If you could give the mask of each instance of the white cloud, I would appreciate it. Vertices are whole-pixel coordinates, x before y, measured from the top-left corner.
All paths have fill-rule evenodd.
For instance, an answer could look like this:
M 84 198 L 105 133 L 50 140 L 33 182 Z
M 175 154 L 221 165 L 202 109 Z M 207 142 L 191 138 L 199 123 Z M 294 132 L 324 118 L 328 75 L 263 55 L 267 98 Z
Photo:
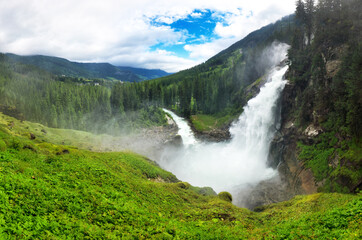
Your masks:
M 219 52 L 226 48 L 235 42 L 235 38 L 220 38 L 222 39 L 213 40 L 213 41 L 201 44 L 193 44 L 185 45 L 184 49 L 189 52 L 190 52 L 190 57 L 194 59 L 196 59 L 200 62 L 202 62 L 213 56 Z
M 189 15 L 193 18 L 200 18 L 202 15 L 202 13 L 198 12 L 194 12 Z
M 0 51 L 21 54 L 39 54 L 52 55 L 80 61 L 104 61 L 120 65 L 127 65 L 151 68 L 161 68 L 172 72 L 189 67 L 205 60 L 244 36 L 249 32 L 278 19 L 284 15 L 292 13 L 294 9 L 294 1 L 280 0 L 271 1 L 263 0 L 223 0 L 188 0 L 180 1 L 158 0 L 126 0 L 63 0 L 59 1 L 47 0 L 0 0 Z M 198 13 L 192 12 L 196 9 L 207 9 L 221 13 L 226 12 L 230 13 L 225 16 L 226 26 L 218 24 L 214 31 L 222 38 L 208 43 L 196 45 L 189 45 L 184 48 L 190 51 L 190 59 L 178 57 L 168 52 L 150 51 L 150 47 L 161 42 L 165 44 L 179 44 L 185 41 L 188 32 L 176 32 L 168 26 L 152 26 L 148 21 L 151 17 L 160 22 L 171 23 L 192 14 L 198 18 Z M 249 18 L 245 16 L 252 11 L 254 15 Z

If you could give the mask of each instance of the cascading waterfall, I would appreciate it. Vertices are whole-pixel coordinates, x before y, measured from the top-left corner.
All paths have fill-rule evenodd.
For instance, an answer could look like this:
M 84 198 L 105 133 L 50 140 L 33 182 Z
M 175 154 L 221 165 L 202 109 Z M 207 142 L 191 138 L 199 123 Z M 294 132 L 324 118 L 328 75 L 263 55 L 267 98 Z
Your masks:
M 193 145 L 197 143 L 197 141 L 191 129 L 186 120 L 181 117 L 178 116 L 172 112 L 166 109 L 163 109 L 163 111 L 171 115 L 172 119 L 173 118 L 177 125 L 179 129 L 178 132 L 178 134 L 182 137 L 183 143 L 186 146 Z
M 256 183 L 274 176 L 277 172 L 266 165 L 269 150 L 269 146 L 279 124 L 278 100 L 286 82 L 283 78 L 288 66 L 283 67 L 276 67 L 269 72 L 267 82 L 260 90 L 259 94 L 248 102 L 238 120 L 231 126 L 230 131 L 232 137 L 229 142 L 219 143 L 204 143 L 193 140 L 191 144 L 186 144 L 183 149 L 177 151 L 165 153 L 163 158 L 159 162 L 161 166 L 175 174 L 180 180 L 188 182 L 196 186 L 209 186 L 218 192 L 226 190 L 233 193 L 233 189 Z M 177 117 L 172 112 L 170 113 L 176 122 L 180 129 L 179 133 L 186 143 L 185 139 L 190 139 L 190 129 L 185 120 Z M 188 133 L 186 137 L 182 133 Z

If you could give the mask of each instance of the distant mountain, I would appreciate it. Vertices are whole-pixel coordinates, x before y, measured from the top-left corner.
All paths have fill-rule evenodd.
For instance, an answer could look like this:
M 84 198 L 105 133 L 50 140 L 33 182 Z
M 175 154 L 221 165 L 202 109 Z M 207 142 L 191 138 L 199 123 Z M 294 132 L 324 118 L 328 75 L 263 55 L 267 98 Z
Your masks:
M 124 71 L 129 71 L 134 73 L 135 74 L 136 74 L 142 78 L 144 78 L 144 80 L 153 79 L 169 75 L 172 73 L 168 73 L 160 69 L 150 69 L 138 68 L 128 67 L 118 66 L 117 68 Z
M 120 66 L 115 66 L 111 64 L 107 63 L 86 63 L 72 62 L 66 59 L 57 57 L 39 55 L 25 56 L 21 56 L 13 54 L 7 53 L 7 57 L 13 61 L 36 66 L 37 67 L 44 70 L 57 75 L 62 75 L 74 77 L 94 78 L 113 79 L 131 82 L 138 82 L 155 78 L 157 78 L 169 75 L 169 73 L 158 69 L 152 70 L 148 69 L 136 68 Z

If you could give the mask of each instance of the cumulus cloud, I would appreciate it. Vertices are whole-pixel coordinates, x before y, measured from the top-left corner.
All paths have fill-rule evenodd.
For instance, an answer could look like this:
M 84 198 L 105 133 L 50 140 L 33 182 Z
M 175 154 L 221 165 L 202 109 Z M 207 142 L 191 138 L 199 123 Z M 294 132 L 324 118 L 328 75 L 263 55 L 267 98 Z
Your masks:
M 205 43 L 201 44 L 188 44 L 184 46 L 184 49 L 189 52 L 190 52 L 190 57 L 194 59 L 198 59 L 202 61 L 206 60 L 221 51 L 235 42 L 235 38 L 220 38 L 222 39 L 217 39 L 210 42 Z
M 276 1 L 258 0 L 251 1 L 241 0 L 226 0 L 222 1 L 214 0 L 188 0 L 180 1 L 158 0 L 151 1 L 145 0 L 79 0 L 75 1 L 69 0 L 56 1 L 48 0 L 15 0 L 9 1 L 1 0 L 0 5 L 0 51 L 26 55 L 35 54 L 53 55 L 76 61 L 101 61 L 110 62 L 117 65 L 126 65 L 150 68 L 159 68 L 173 72 L 190 67 L 205 60 L 244 36 L 251 31 L 293 12 L 294 8 L 294 1 L 280 0 Z M 224 24 L 217 24 L 213 32 L 221 38 L 198 44 L 187 43 L 185 48 L 190 54 L 189 58 L 180 57 L 170 52 L 151 50 L 151 46 L 161 43 L 170 45 L 184 43 L 187 38 L 187 31 L 177 31 L 166 25 L 155 25 L 151 23 L 150 18 L 161 23 L 169 24 L 189 16 L 196 18 L 202 16 L 195 9 L 208 9 L 216 13 L 226 13 L 221 15 L 224 19 Z

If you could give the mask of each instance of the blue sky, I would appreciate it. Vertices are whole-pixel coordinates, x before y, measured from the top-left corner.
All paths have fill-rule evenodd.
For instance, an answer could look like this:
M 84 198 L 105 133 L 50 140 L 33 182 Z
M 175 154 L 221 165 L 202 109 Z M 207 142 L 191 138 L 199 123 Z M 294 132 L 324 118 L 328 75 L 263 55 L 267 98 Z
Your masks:
M 184 39 L 176 43 L 167 43 L 161 42 L 150 47 L 150 51 L 155 51 L 161 49 L 171 52 L 178 56 L 186 58 L 189 57 L 189 52 L 185 48 L 186 45 L 191 44 L 202 44 L 221 38 L 214 31 L 217 23 L 220 22 L 224 24 L 223 18 L 227 13 L 217 13 L 208 9 L 201 10 L 196 8 L 192 13 L 188 14 L 185 18 L 179 19 L 171 23 L 162 21 L 162 16 L 156 16 L 150 19 L 150 23 L 154 26 L 165 26 L 169 27 L 176 32 L 180 32 L 184 34 Z
M 153 69 L 162 69 L 172 73 L 201 63 L 244 37 L 249 33 L 294 12 L 295 0 L 185 0 L 181 1 L 167 0 L 64 0 L 60 1 L 46 0 L 12 0 L 10 1 L 0 1 L 0 52 L 9 52 L 22 55 L 42 54 L 66 58 L 73 61 L 88 62 L 109 62 L 115 65 L 139 67 Z

